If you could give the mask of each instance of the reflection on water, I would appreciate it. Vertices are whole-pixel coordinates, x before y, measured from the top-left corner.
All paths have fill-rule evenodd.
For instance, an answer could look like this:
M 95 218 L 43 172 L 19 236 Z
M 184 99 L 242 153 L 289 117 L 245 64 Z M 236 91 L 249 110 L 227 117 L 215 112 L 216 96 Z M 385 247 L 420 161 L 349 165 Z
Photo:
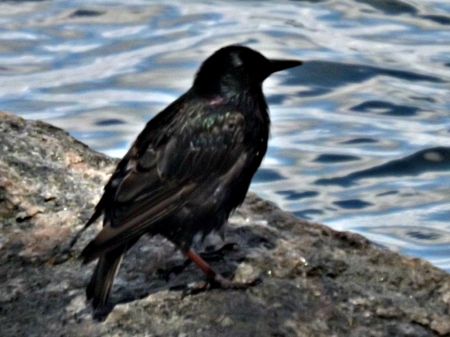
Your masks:
M 217 48 L 232 43 L 241 43 L 260 50 L 269 57 L 305 59 L 304 65 L 272 77 L 264 85 L 271 110 L 273 129 L 268 154 L 252 185 L 253 190 L 299 216 L 326 223 L 334 228 L 359 232 L 381 245 L 412 255 L 423 257 L 450 271 L 450 102 L 449 98 L 450 62 L 450 4 L 443 0 L 417 2 L 393 0 L 265 2 L 171 2 L 141 1 L 118 2 L 96 0 L 89 2 L 0 2 L 0 107 L 28 118 L 42 119 L 66 129 L 73 135 L 98 150 L 117 156 L 123 155 L 130 143 L 148 120 L 189 87 L 198 65 Z
M 385 180 L 391 176 L 401 176 L 412 177 L 431 172 L 438 171 L 448 172 L 450 168 L 450 148 L 442 147 L 436 147 L 419 151 L 404 158 L 389 161 L 381 165 L 372 167 L 359 171 L 355 171 L 343 177 L 324 179 L 320 179 L 315 182 L 316 184 L 323 185 L 335 184 L 340 186 L 347 187 L 355 183 L 357 180 L 366 178 L 375 177 L 383 178 Z

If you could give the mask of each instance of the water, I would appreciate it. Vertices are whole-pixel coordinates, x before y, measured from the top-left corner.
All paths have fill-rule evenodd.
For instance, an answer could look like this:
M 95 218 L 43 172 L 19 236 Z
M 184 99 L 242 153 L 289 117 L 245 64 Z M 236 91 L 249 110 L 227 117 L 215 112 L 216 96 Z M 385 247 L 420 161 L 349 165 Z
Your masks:
M 323 223 L 337 229 L 354 231 L 385 247 L 427 259 L 437 266 L 450 271 L 450 86 L 450 3 L 446 1 L 405 1 L 389 0 L 272 2 L 268 1 L 205 2 L 103 1 L 82 1 L 13 1 L 0 3 L 0 108 L 29 118 L 44 120 L 67 130 L 74 136 L 98 150 L 114 156 L 122 156 L 145 122 L 187 89 L 200 62 L 221 46 L 233 43 L 241 43 L 259 50 L 269 57 L 305 59 L 304 66 L 274 75 L 264 86 L 271 110 L 273 129 L 268 154 L 252 185 L 252 190 L 298 216 Z

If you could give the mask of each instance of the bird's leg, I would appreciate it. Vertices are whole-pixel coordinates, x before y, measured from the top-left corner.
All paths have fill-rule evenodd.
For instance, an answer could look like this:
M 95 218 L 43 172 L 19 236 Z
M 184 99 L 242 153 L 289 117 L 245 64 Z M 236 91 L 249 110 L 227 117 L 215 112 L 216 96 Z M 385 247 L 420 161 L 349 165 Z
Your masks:
M 223 246 L 217 250 L 211 251 L 213 250 L 206 251 L 198 254 L 202 260 L 207 261 L 218 261 L 223 260 L 224 254 L 228 251 L 237 250 L 239 246 L 235 243 L 228 243 Z M 167 270 L 162 273 L 167 282 L 172 274 L 179 274 L 185 270 L 193 261 L 192 259 L 188 258 L 183 264 L 175 266 Z
M 187 257 L 198 266 L 199 266 L 202 271 L 206 274 L 208 280 L 214 280 L 217 274 L 209 265 L 208 263 L 203 260 L 200 256 L 196 254 L 193 250 L 190 249 L 186 251 L 183 251 L 183 254 Z
M 217 273 L 197 254 L 192 250 L 183 251 L 184 256 L 185 255 L 197 265 L 204 272 L 211 287 L 215 288 L 234 289 L 245 289 L 249 287 L 253 286 L 259 283 L 259 280 L 255 280 L 251 282 L 238 282 L 227 279 L 218 273 Z

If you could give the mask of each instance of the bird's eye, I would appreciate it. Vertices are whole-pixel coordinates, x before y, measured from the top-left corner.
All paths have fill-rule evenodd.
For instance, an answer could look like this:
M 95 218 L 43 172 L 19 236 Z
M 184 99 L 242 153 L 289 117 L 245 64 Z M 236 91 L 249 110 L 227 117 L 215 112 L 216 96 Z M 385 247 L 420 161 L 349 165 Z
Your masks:
M 232 54 L 231 57 L 233 66 L 237 68 L 238 67 L 242 66 L 243 62 L 241 58 L 236 54 Z

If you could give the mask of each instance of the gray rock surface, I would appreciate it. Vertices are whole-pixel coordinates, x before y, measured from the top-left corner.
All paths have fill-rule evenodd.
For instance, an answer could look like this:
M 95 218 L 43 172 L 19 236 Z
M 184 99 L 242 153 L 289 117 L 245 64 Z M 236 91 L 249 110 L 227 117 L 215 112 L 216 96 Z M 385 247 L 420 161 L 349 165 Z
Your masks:
M 93 151 L 61 130 L 42 122 L 30 121 L 0 111 L 0 336 L 300 336 L 450 336 L 450 275 L 417 258 L 404 257 L 375 246 L 359 235 L 335 231 L 325 226 L 301 220 L 250 193 L 245 203 L 230 220 L 226 242 L 238 243 L 239 248 L 226 252 L 223 258 L 212 263 L 214 268 L 226 275 L 245 280 L 261 277 L 262 283 L 247 290 L 214 290 L 186 296 L 183 290 L 185 285 L 204 280 L 201 272 L 192 264 L 179 274 L 174 272 L 185 260 L 167 241 L 159 237 L 144 238 L 127 254 L 113 289 L 111 301 L 114 305 L 101 322 L 93 319 L 90 305 L 85 302 L 84 290 L 94 264 L 83 266 L 73 257 L 66 259 L 62 253 L 70 239 L 89 217 L 115 164 L 115 160 Z M 87 231 L 74 249 L 76 255 L 102 225 L 98 224 Z

